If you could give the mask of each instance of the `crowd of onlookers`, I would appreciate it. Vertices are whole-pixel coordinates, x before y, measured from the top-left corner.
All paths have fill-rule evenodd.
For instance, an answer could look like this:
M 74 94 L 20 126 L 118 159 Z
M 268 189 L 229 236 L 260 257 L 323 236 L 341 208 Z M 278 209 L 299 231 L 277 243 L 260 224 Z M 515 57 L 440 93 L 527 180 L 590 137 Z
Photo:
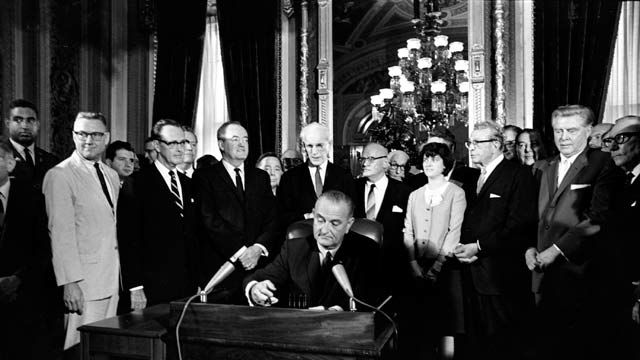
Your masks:
M 36 107 L 26 100 L 12 101 L 5 122 L 10 134 L 0 144 L 0 359 L 38 359 L 72 357 L 79 341 L 78 326 L 112 316 L 195 295 L 225 263 L 232 262 L 236 269 L 217 286 L 212 298 L 221 302 L 262 306 L 291 306 L 291 298 L 304 299 L 304 308 L 344 310 L 353 305 L 325 269 L 342 263 L 353 283 L 354 296 L 376 302 L 393 295 L 387 309 L 398 316 L 398 357 L 421 359 L 529 359 L 638 358 L 640 281 L 639 247 L 636 224 L 640 203 L 640 116 L 626 116 L 611 124 L 596 124 L 592 110 L 580 105 L 561 106 L 552 113 L 554 149 L 546 149 L 541 132 L 488 121 L 475 123 L 465 144 L 471 163 L 455 158 L 456 137 L 446 128 L 433 128 L 414 159 L 404 152 L 369 142 L 359 156 L 359 176 L 329 161 L 331 135 L 327 127 L 314 122 L 303 127 L 299 138 L 304 156 L 296 150 L 263 153 L 254 164 L 247 164 L 249 145 L 247 130 L 238 122 L 226 122 L 217 131 L 221 160 L 207 154 L 198 159 L 194 131 L 166 118 L 155 123 L 140 156 L 127 141 L 111 141 L 107 119 L 101 113 L 79 112 L 73 125 L 74 152 L 63 161 L 35 146 L 40 124 Z M 349 230 L 360 217 L 382 223 L 383 235 L 377 246 Z M 310 235 L 285 240 L 289 225 L 305 221 L 311 224 Z

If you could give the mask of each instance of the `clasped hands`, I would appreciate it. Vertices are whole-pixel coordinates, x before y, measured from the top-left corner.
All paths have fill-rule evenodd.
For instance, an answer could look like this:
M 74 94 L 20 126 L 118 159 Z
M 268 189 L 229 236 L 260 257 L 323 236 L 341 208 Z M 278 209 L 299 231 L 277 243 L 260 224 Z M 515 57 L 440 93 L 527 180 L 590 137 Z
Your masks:
M 541 252 L 538 252 L 536 248 L 530 247 L 525 253 L 525 261 L 528 268 L 531 271 L 537 270 L 538 271 L 542 271 L 553 263 L 560 254 L 560 251 L 553 245 Z
M 20 284 L 21 283 L 20 278 L 15 275 L 4 277 L 0 277 L 0 303 L 10 303 L 14 301 L 17 297 L 17 291 Z
M 477 255 L 479 251 L 479 248 L 477 243 L 462 244 L 458 243 L 454 248 L 453 253 L 458 259 L 461 263 L 465 263 L 469 264 L 474 262 L 478 259 Z
M 249 247 L 240 255 L 238 259 L 242 265 L 245 270 L 249 271 L 254 269 L 257 265 L 260 258 L 262 254 L 262 248 L 256 245 L 254 245 Z

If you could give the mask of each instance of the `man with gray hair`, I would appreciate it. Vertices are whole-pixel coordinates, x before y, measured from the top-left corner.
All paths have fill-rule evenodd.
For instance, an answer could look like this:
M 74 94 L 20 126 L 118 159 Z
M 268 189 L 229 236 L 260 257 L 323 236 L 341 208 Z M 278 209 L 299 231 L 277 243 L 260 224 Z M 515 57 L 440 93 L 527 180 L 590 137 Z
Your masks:
M 388 156 L 389 166 L 387 170 L 387 175 L 388 177 L 397 181 L 404 182 L 406 176 L 407 164 L 409 160 L 409 155 L 405 152 L 401 150 L 395 150 L 390 152 Z
M 65 350 L 80 342 L 79 326 L 114 316 L 117 308 L 120 264 L 116 230 L 116 205 L 118 201 L 120 186 L 118 174 L 100 160 L 110 137 L 106 119 L 101 113 L 87 112 L 79 112 L 75 120 L 72 133 L 75 149 L 71 156 L 48 171 L 44 179 L 43 186 L 49 223 L 53 265 L 58 285 L 63 287 L 63 299 L 68 312 L 66 316 L 66 337 L 64 346 Z
M 300 133 L 300 140 L 302 141 L 307 158 L 307 162 L 296 167 L 284 173 L 281 179 L 277 194 L 277 198 L 280 212 L 281 224 L 285 228 L 295 221 L 306 219 L 313 217 L 312 210 L 317 199 L 326 190 L 339 190 L 351 197 L 353 193 L 353 182 L 351 173 L 328 161 L 328 157 L 330 145 L 330 134 L 328 128 L 314 121 L 302 129 Z
M 503 138 L 500 126 L 492 121 L 476 123 L 469 139 L 465 144 L 469 151 L 472 162 L 480 167 L 481 171 L 475 192 L 468 201 L 463 220 L 460 242 L 454 250 L 454 254 L 462 264 L 462 273 L 465 302 L 465 321 L 470 342 L 470 351 L 482 359 L 511 359 L 522 358 L 525 343 L 522 329 L 524 318 L 533 305 L 528 286 L 528 275 L 522 263 L 522 253 L 533 240 L 536 220 L 535 181 L 530 171 L 518 163 L 506 159 L 503 153 Z

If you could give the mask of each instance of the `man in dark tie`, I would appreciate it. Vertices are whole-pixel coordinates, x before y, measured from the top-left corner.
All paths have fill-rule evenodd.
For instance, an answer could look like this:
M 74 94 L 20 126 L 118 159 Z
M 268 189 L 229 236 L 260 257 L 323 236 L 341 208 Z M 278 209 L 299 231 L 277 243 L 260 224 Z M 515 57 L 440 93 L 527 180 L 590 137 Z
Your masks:
M 307 163 L 299 165 L 283 174 L 277 193 L 281 225 L 284 229 L 294 222 L 312 217 L 312 210 L 316 200 L 322 192 L 329 190 L 339 190 L 351 197 L 353 193 L 353 181 L 350 173 L 338 166 L 328 161 L 330 142 L 329 128 L 315 122 L 304 127 L 301 131 L 300 136 L 307 158 Z
M 0 359 L 49 359 L 55 357 L 53 349 L 62 350 L 55 345 L 51 330 L 47 325 L 48 313 L 47 302 L 55 301 L 42 291 L 48 278 L 45 274 L 51 271 L 50 249 L 43 195 L 23 179 L 10 179 L 9 174 L 16 163 L 11 146 L 6 138 L 1 138 L 0 143 L 0 320 Z
M 222 161 L 210 167 L 196 170 L 193 179 L 197 194 L 199 217 L 199 233 L 202 261 L 201 281 L 203 286 L 227 260 L 240 251 L 236 271 L 220 285 L 225 288 L 228 295 L 227 302 L 244 303 L 241 287 L 244 276 L 265 264 L 266 258 L 273 249 L 277 229 L 275 199 L 271 190 L 269 175 L 264 171 L 245 164 L 249 150 L 248 133 L 238 122 L 228 122 L 219 127 L 217 134 L 219 147 L 222 154 Z
M 552 114 L 552 125 L 554 132 L 554 140 L 560 154 L 540 163 L 540 185 L 538 203 L 538 227 L 537 246 L 529 248 L 525 254 L 526 263 L 533 275 L 532 288 L 536 296 L 539 326 L 539 357 L 548 359 L 587 358 L 596 355 L 597 345 L 601 344 L 602 339 L 595 335 L 603 330 L 596 326 L 601 304 L 597 304 L 597 264 L 609 247 L 603 243 L 601 227 L 609 222 L 612 196 L 616 188 L 622 185 L 621 171 L 615 167 L 609 154 L 587 146 L 594 118 L 593 112 L 587 107 L 580 105 L 559 106 Z
M 141 226 L 139 231 L 131 230 L 130 235 L 138 234 L 138 239 L 121 239 L 123 244 L 129 246 L 125 254 L 134 254 L 123 258 L 123 273 L 130 275 L 123 278 L 125 287 L 130 293 L 131 307 L 135 309 L 150 305 L 172 301 L 196 293 L 198 284 L 198 261 L 199 257 L 195 233 L 195 210 L 190 179 L 177 171 L 177 166 L 182 162 L 186 140 L 184 132 L 178 123 L 169 119 L 162 119 L 155 123 L 152 129 L 155 150 L 158 155 L 152 166 L 144 168 L 133 177 L 133 191 L 137 205 L 136 222 Z
M 601 143 L 609 149 L 613 160 L 617 166 L 623 169 L 625 173 L 625 183 L 619 190 L 611 207 L 613 214 L 606 246 L 617 250 L 613 263 L 608 264 L 616 270 L 615 277 L 606 279 L 608 283 L 620 284 L 620 301 L 614 305 L 614 314 L 619 315 L 620 320 L 609 314 L 608 318 L 614 318 L 615 322 L 609 327 L 612 340 L 618 341 L 619 347 L 613 341 L 610 348 L 623 350 L 616 354 L 621 358 L 640 358 L 640 350 L 637 345 L 637 340 L 640 335 L 640 264 L 636 256 L 640 251 L 640 242 L 638 236 L 637 222 L 640 217 L 640 158 L 640 116 L 626 116 L 617 120 L 613 127 L 605 136 Z
M 322 194 L 316 202 L 313 212 L 313 236 L 291 239 L 286 241 L 281 251 L 270 264 L 250 275 L 244 281 L 245 293 L 250 303 L 262 306 L 269 306 L 281 301 L 286 301 L 287 296 L 306 299 L 306 303 L 296 307 L 308 307 L 333 310 L 349 310 L 349 299 L 332 274 L 331 267 L 337 263 L 342 263 L 352 286 L 354 297 L 370 304 L 377 304 L 378 295 L 382 295 L 379 273 L 380 266 L 378 245 L 372 240 L 349 231 L 354 221 L 353 215 L 354 207 L 352 200 L 340 191 L 329 191 Z
M 183 162 L 178 166 L 178 170 L 187 176 L 187 177 L 192 178 L 193 173 L 195 169 L 195 164 L 197 156 L 197 146 L 198 142 L 194 131 L 191 127 L 187 126 L 183 126 L 182 128 L 185 134 L 185 137 L 188 142 L 185 144 Z
M 122 184 L 128 176 L 131 176 L 134 170 L 135 154 L 134 150 L 130 143 L 118 140 L 113 142 L 108 145 L 105 154 L 105 163 L 117 172 Z
M 9 105 L 9 111 L 6 119 L 5 124 L 9 130 L 10 142 L 16 162 L 16 166 L 11 172 L 11 176 L 31 182 L 37 190 L 40 190 L 45 173 L 60 161 L 57 157 L 34 145 L 38 135 L 40 123 L 38 116 L 38 112 L 34 104 L 24 99 L 18 99 L 13 101 Z
M 460 243 L 453 252 L 462 264 L 465 328 L 469 341 L 468 352 L 481 359 L 512 359 L 521 358 L 525 342 L 520 329 L 525 316 L 533 306 L 528 284 L 528 275 L 521 255 L 532 240 L 536 222 L 535 196 L 536 192 L 535 181 L 530 171 L 516 162 L 507 160 L 503 154 L 503 138 L 500 127 L 493 121 L 476 123 L 469 139 L 465 144 L 469 150 L 471 160 L 482 169 L 476 190 L 471 196 L 464 214 Z

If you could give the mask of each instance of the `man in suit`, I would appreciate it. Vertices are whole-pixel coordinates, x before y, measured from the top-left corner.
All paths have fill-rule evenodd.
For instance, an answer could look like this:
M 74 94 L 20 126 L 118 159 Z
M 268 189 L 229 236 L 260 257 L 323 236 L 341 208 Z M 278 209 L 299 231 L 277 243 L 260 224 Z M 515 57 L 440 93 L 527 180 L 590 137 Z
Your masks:
M 405 152 L 401 150 L 393 150 L 388 156 L 390 165 L 387 171 L 387 174 L 389 178 L 402 182 L 405 182 L 406 178 L 407 165 L 409 161 L 409 155 Z
M 133 148 L 130 143 L 118 140 L 111 143 L 107 146 L 105 154 L 105 163 L 118 173 L 122 185 L 126 178 L 128 178 L 134 172 L 135 153 Z
M 285 298 L 287 293 L 297 298 L 306 298 L 306 307 L 336 310 L 349 310 L 349 299 L 332 274 L 331 267 L 337 263 L 343 263 L 355 297 L 370 304 L 375 304 L 380 290 L 378 271 L 380 264 L 378 260 L 379 249 L 375 241 L 349 231 L 354 221 L 353 215 L 354 207 L 352 200 L 340 191 L 329 191 L 322 194 L 316 202 L 313 212 L 313 236 L 291 239 L 286 241 L 280 253 L 270 264 L 250 275 L 244 281 L 245 293 L 251 304 L 262 306 L 269 306 Z
M 389 166 L 387 149 L 376 143 L 370 143 L 365 146 L 360 161 L 363 173 L 363 177 L 355 181 L 355 218 L 366 218 L 377 221 L 383 225 L 384 232 L 381 247 L 384 255 L 390 266 L 389 279 L 394 286 L 395 290 L 400 290 L 404 284 L 402 280 L 407 278 L 407 259 L 404 248 L 403 233 L 404 220 L 409 193 L 409 189 L 401 182 L 388 178 L 385 174 Z
M 152 166 L 146 167 L 134 176 L 132 184 L 137 209 L 131 218 L 135 221 L 128 235 L 137 235 L 139 238 L 128 238 L 120 239 L 123 246 L 127 246 L 125 254 L 133 254 L 123 258 L 123 273 L 130 276 L 123 277 L 125 287 L 130 293 L 131 307 L 135 309 L 150 305 L 173 301 L 196 293 L 199 279 L 198 269 L 199 257 L 195 235 L 195 207 L 190 179 L 176 170 L 178 165 L 183 162 L 184 150 L 187 141 L 184 132 L 178 123 L 169 119 L 162 119 L 155 123 L 152 129 L 155 149 L 158 155 Z M 134 228 L 136 223 L 141 227 L 138 231 Z
M 602 329 L 593 326 L 598 315 L 594 285 L 597 278 L 596 269 L 598 254 L 603 255 L 599 250 L 606 250 L 609 246 L 601 242 L 600 228 L 609 221 L 609 209 L 614 189 L 622 184 L 620 170 L 616 169 L 609 155 L 587 146 L 594 115 L 589 108 L 579 105 L 561 106 L 552 113 L 552 124 L 554 131 L 554 140 L 560 154 L 540 164 L 540 186 L 538 202 L 538 218 L 537 247 L 530 247 L 525 254 L 526 263 L 533 275 L 532 289 L 536 296 L 540 326 L 539 356 L 550 359 L 587 358 L 593 355 L 594 346 L 601 341 L 593 336 Z
M 278 190 L 277 196 L 280 214 L 281 225 L 284 229 L 294 222 L 312 217 L 312 210 L 317 199 L 322 192 L 330 190 L 339 190 L 351 197 L 353 193 L 353 181 L 350 173 L 338 166 L 328 161 L 328 155 L 330 143 L 330 134 L 328 128 L 315 122 L 305 126 L 299 134 L 307 156 L 307 163 L 299 165 L 283 174 Z
M 47 323 L 48 316 L 45 302 L 54 302 L 43 291 L 51 265 L 49 240 L 43 195 L 23 179 L 10 179 L 9 174 L 16 164 L 11 146 L 6 138 L 1 138 L 0 143 L 0 320 L 0 359 L 46 359 L 54 357 L 54 339 Z
M 242 253 L 239 257 L 236 270 L 220 285 L 228 291 L 228 302 L 244 303 L 241 287 L 244 276 L 257 268 L 262 267 L 272 249 L 277 230 L 275 199 L 271 190 L 269 176 L 264 171 L 245 164 L 249 150 L 248 133 L 238 122 L 226 122 L 217 131 L 218 144 L 222 154 L 222 161 L 210 167 L 196 170 L 193 179 L 197 195 L 200 223 L 200 241 L 202 260 L 202 285 L 206 284 L 209 278 L 229 259 L 241 249 Z
M 532 240 L 526 236 L 534 233 L 536 218 L 535 196 L 536 192 L 535 181 L 530 171 L 519 164 L 505 159 L 502 148 L 503 139 L 500 127 L 493 121 L 476 123 L 469 139 L 465 144 L 469 150 L 472 162 L 482 168 L 476 190 L 469 201 L 464 215 L 460 243 L 454 250 L 455 255 L 463 265 L 462 272 L 465 307 L 465 325 L 470 343 L 468 350 L 479 358 L 505 359 L 520 358 L 523 344 L 519 327 L 532 302 L 528 287 L 528 275 L 521 255 Z
M 188 177 L 192 178 L 195 167 L 195 163 L 197 156 L 197 145 L 198 143 L 197 138 L 192 128 L 188 126 L 182 126 L 187 142 L 184 147 L 184 153 L 183 162 L 178 165 L 178 170 Z
M 119 192 L 119 179 L 117 173 L 100 161 L 109 139 L 109 135 L 106 118 L 101 113 L 79 112 L 75 120 L 72 134 L 75 145 L 75 150 L 72 155 L 48 171 L 43 182 L 51 241 L 53 265 L 58 285 L 63 287 L 63 300 L 69 313 L 66 317 L 66 329 L 65 350 L 79 343 L 80 339 L 77 327 L 87 323 L 94 322 L 115 315 L 118 300 L 119 258 L 116 230 L 116 208 Z
M 34 145 L 38 135 L 40 123 L 38 117 L 38 112 L 34 104 L 24 99 L 18 99 L 13 101 L 9 105 L 9 112 L 4 124 L 9 128 L 10 144 L 16 161 L 16 165 L 10 175 L 16 178 L 25 180 L 32 183 L 35 188 L 40 191 L 43 179 L 47 171 L 59 162 L 57 157 Z
M 509 160 L 518 161 L 516 148 L 517 142 L 518 137 L 522 131 L 520 127 L 513 125 L 507 125 L 503 127 L 504 144 L 503 153 L 506 159 Z
M 475 196 L 476 186 L 476 182 L 481 172 L 477 169 L 466 166 L 463 162 L 456 160 L 452 169 L 446 176 L 448 180 L 462 188 L 465 192 L 467 203 Z M 427 143 L 441 143 L 447 145 L 453 154 L 455 154 L 456 141 L 454 135 L 447 129 L 443 127 L 436 127 L 430 134 Z M 411 190 L 415 190 L 425 185 L 428 181 L 428 177 L 422 172 L 409 178 L 407 182 Z

